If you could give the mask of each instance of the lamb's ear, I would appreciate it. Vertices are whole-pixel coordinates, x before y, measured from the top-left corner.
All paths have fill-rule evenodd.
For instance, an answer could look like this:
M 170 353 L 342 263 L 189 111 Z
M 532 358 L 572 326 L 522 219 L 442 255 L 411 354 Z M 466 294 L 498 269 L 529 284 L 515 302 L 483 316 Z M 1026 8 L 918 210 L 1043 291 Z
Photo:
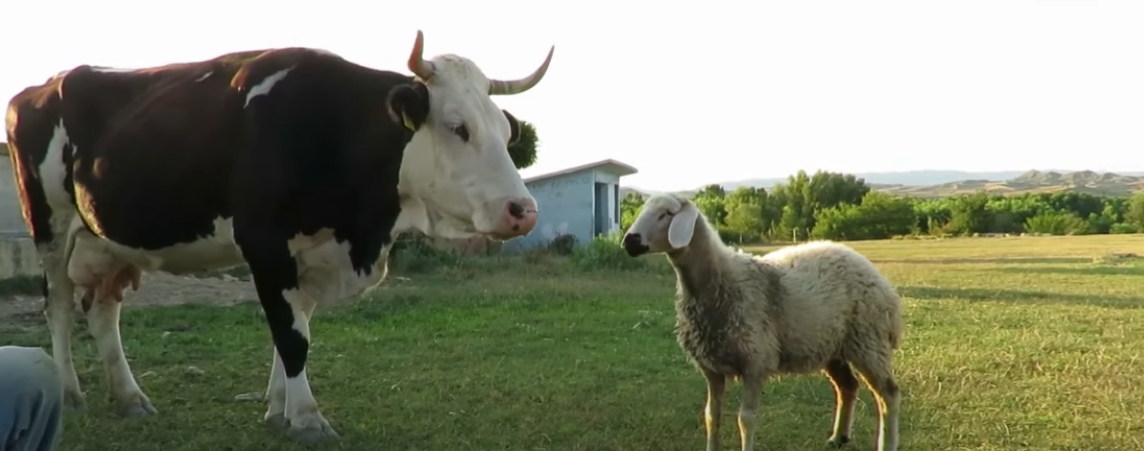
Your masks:
M 670 245 L 676 249 L 682 248 L 688 245 L 693 237 L 694 231 L 698 217 L 698 209 L 692 203 L 685 203 L 683 207 L 673 218 L 669 227 L 668 234 L 668 240 Z

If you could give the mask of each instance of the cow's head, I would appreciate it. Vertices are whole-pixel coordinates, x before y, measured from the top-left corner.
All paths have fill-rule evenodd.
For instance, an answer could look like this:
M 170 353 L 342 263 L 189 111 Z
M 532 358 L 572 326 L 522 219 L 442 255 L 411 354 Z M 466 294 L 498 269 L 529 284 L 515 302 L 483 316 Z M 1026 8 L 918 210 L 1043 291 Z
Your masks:
M 428 93 L 428 112 L 423 123 L 406 115 L 400 117 L 405 126 L 416 131 L 405 150 L 400 173 L 399 191 L 402 197 L 402 211 L 398 229 L 416 228 L 430 236 L 450 238 L 465 238 L 477 235 L 484 235 L 503 240 L 528 234 L 537 223 L 538 205 L 526 188 L 507 151 L 507 145 L 519 138 L 519 127 L 515 119 L 496 105 L 489 96 L 519 94 L 532 88 L 543 78 L 551 61 L 553 48 L 542 65 L 526 78 L 508 81 L 490 79 L 469 59 L 454 55 L 443 55 L 427 60 L 423 59 L 423 35 L 419 30 L 408 64 L 417 81 L 424 84 Z

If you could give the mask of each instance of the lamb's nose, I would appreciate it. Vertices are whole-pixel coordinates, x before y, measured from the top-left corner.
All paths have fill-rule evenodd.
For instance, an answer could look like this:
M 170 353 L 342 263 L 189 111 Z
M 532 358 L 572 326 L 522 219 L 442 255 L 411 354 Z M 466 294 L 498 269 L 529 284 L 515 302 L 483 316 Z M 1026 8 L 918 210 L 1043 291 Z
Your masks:
M 627 233 L 622 240 L 622 246 L 629 256 L 635 257 L 647 252 L 649 248 L 643 244 L 640 234 L 636 233 Z

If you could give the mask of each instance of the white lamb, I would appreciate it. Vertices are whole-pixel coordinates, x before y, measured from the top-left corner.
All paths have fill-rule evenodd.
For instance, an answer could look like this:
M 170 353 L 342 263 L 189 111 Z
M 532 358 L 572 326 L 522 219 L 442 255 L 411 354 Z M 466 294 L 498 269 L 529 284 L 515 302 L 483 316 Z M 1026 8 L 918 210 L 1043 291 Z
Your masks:
M 704 415 L 708 451 L 719 450 L 719 431 L 726 378 L 743 382 L 743 397 L 738 419 L 742 451 L 751 451 L 754 446 L 755 417 L 764 381 L 773 374 L 823 371 L 830 379 L 836 393 L 833 432 L 827 443 L 840 447 L 850 440 L 854 409 L 859 383 L 850 367 L 856 370 L 876 398 L 879 412 L 878 451 L 897 451 L 900 392 L 892 374 L 892 355 L 903 335 L 901 302 L 893 287 L 866 258 L 844 245 L 823 241 L 787 247 L 758 258 L 726 247 L 693 202 L 670 195 L 654 195 L 646 201 L 642 211 L 623 239 L 623 247 L 633 258 L 647 253 L 665 253 L 678 273 L 677 335 L 680 345 L 707 380 L 708 396 Z

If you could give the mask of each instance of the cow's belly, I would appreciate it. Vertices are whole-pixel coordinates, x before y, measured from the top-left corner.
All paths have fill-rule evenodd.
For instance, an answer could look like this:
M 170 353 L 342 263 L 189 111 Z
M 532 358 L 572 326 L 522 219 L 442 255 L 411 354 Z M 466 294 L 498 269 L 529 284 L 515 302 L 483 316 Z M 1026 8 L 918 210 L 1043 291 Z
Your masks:
M 182 274 L 233 267 L 245 263 L 241 252 L 234 241 L 232 224 L 230 219 L 219 218 L 214 221 L 214 233 L 191 242 L 173 244 L 164 248 L 149 250 L 130 247 L 110 240 L 102 239 L 104 250 L 118 259 L 136 266 L 145 271 L 159 271 L 175 274 Z M 97 239 L 88 235 L 92 239 Z
M 350 246 L 349 242 L 337 242 L 330 233 L 324 231 L 313 237 L 300 236 L 290 242 L 291 252 L 294 256 L 297 264 L 301 288 L 311 297 L 321 303 L 334 302 L 357 296 L 378 286 L 387 274 L 387 258 L 389 245 L 383 249 L 380 257 L 368 273 L 355 271 L 352 265 L 349 254 Z

